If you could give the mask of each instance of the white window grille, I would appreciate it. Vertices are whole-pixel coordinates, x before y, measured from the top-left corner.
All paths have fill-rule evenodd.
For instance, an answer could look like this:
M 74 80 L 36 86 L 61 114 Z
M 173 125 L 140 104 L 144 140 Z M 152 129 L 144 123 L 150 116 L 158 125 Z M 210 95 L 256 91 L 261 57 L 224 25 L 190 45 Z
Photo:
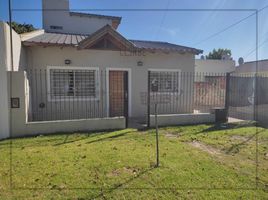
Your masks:
M 179 91 L 180 76 L 180 72 L 178 71 L 151 71 L 150 74 L 151 92 L 170 93 L 178 93 Z
M 49 95 L 51 100 L 62 100 L 85 99 L 97 99 L 98 97 L 99 80 L 98 75 L 98 70 L 94 69 L 67 69 L 53 68 L 49 68 Z

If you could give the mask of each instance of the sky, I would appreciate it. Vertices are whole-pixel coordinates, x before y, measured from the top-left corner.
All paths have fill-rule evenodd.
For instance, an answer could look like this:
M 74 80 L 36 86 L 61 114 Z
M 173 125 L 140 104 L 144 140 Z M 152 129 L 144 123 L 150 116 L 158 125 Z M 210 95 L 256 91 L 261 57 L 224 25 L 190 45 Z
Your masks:
M 133 1 L 119 0 L 70 0 L 70 9 L 77 11 L 84 12 L 117 16 L 121 16 L 122 20 L 118 30 L 123 35 L 129 39 L 164 41 L 196 48 L 204 50 L 204 55 L 206 55 L 215 48 L 227 48 L 232 50 L 232 58 L 237 61 L 239 57 L 243 57 L 245 61 L 249 61 L 256 60 L 256 17 L 252 11 L 170 11 L 124 11 L 123 9 L 259 9 L 266 8 L 259 12 L 258 21 L 258 38 L 259 42 L 258 55 L 258 59 L 268 59 L 268 0 L 166 0 L 137 0 Z M 13 9 L 21 9 L 12 11 L 13 21 L 32 24 L 37 28 L 42 28 L 42 15 L 41 10 L 42 0 L 12 0 L 12 5 Z M 0 20 L 8 21 L 8 0 L 0 0 Z M 122 9 L 119 11 L 99 11 L 96 9 Z M 34 9 L 26 11 L 24 9 Z M 87 11 L 84 9 L 93 9 Z

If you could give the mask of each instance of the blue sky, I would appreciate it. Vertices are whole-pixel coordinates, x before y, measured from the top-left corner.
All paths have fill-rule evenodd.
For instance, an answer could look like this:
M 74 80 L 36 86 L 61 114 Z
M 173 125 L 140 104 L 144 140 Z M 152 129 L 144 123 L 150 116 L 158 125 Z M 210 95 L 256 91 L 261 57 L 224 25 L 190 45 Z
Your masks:
M 252 14 L 252 12 L 211 12 L 207 11 L 203 12 L 196 12 L 150 11 L 135 12 L 125 11 L 87 11 L 93 13 L 121 16 L 123 18 L 120 26 L 118 30 L 127 38 L 131 39 L 152 40 L 159 40 L 193 47 L 203 49 L 205 55 L 214 48 L 230 48 L 236 61 L 240 57 L 244 57 L 245 61 L 255 60 L 256 35 L 255 22 L 255 16 L 250 17 L 237 25 L 207 40 L 207 38 L 216 33 L 220 32 L 227 27 Z M 197 9 L 203 8 L 216 9 L 260 9 L 268 5 L 268 0 L 169 0 L 137 0 L 133 1 L 119 0 L 70 0 L 70 5 L 71 9 L 131 9 L 136 8 L 141 9 L 145 8 L 158 9 L 172 9 L 177 8 L 182 9 L 186 8 Z M 268 7 L 259 13 L 259 59 L 268 59 Z M 38 28 L 42 28 L 42 18 L 41 11 L 13 11 L 13 20 L 22 23 L 30 23 Z M 20 9 L 41 9 L 41 0 L 12 0 L 13 8 Z M 8 20 L 8 0 L 0 0 L 0 20 Z

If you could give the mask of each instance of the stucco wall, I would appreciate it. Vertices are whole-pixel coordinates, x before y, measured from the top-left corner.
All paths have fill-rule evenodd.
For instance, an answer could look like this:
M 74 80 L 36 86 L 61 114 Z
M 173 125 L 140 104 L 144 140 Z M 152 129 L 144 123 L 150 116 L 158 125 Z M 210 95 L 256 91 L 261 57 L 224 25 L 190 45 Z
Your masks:
M 10 130 L 9 123 L 9 91 L 8 84 L 9 86 L 9 81 L 7 77 L 7 71 L 12 71 L 11 62 L 11 54 L 10 33 L 10 29 L 9 25 L 4 22 L 0 21 L 0 139 L 3 138 L 9 137 L 9 128 Z M 16 71 L 23 69 L 26 65 L 26 52 L 24 48 L 21 44 L 20 34 L 19 36 L 13 29 L 12 33 L 13 43 L 13 70 Z
M 198 114 L 187 114 L 169 115 L 158 115 L 158 125 L 161 126 L 169 126 L 194 124 L 211 123 L 215 123 L 215 116 L 214 114 L 206 113 L 200 113 Z M 150 117 L 150 124 L 152 127 L 155 126 L 155 117 L 156 116 L 152 115 Z
M 107 24 L 112 25 L 112 20 L 109 19 L 97 18 L 82 17 L 76 16 L 70 16 L 69 12 L 69 1 L 67 0 L 43 0 L 43 27 L 46 31 L 61 32 L 65 33 L 86 34 L 90 34 L 96 31 L 101 28 Z M 64 28 L 61 30 L 51 29 L 50 26 L 61 26 Z
M 41 134 L 49 134 L 59 132 L 63 132 L 84 131 L 117 129 L 121 129 L 125 128 L 125 118 L 111 118 L 93 119 L 75 120 L 67 121 L 69 120 L 61 121 L 45 122 L 41 122 L 27 123 L 27 112 L 28 108 L 27 95 L 28 94 L 27 89 L 27 80 L 25 72 L 19 71 L 21 72 L 9 72 L 11 76 L 9 76 L 12 80 L 12 86 L 11 84 L 12 92 L 11 98 L 12 97 L 20 98 L 20 108 L 11 108 L 11 128 L 12 126 L 10 137 L 17 137 L 34 135 Z
M 215 73 L 224 73 L 231 72 L 235 71 L 235 61 L 231 60 L 209 60 L 196 59 L 195 62 L 195 70 L 196 72 Z
M 208 76 L 215 76 L 222 75 L 226 73 L 233 72 L 235 71 L 235 61 L 231 60 L 209 60 L 196 59 L 195 62 L 195 72 L 197 73 L 196 76 L 196 81 L 202 81 L 206 80 L 203 78 L 207 75 Z
M 8 24 L 4 22 L 0 21 L 0 40 L 1 44 L 0 53 L 0 66 L 4 68 L 9 71 L 11 71 L 11 56 L 10 33 L 10 29 Z M 25 48 L 21 45 L 21 39 L 19 34 L 17 34 L 13 29 L 12 33 L 13 45 L 13 70 L 16 71 L 21 70 L 19 69 L 24 69 L 27 64 Z
M 123 53 L 125 52 L 113 51 L 83 50 L 77 50 L 74 48 L 69 48 L 49 47 L 45 48 L 41 47 L 30 47 L 28 51 L 28 69 L 47 69 L 47 66 L 64 66 L 64 59 L 70 59 L 72 63 L 71 66 L 84 67 L 97 67 L 101 70 L 105 70 L 108 68 L 116 68 L 129 69 L 130 71 L 129 77 L 131 81 L 130 86 L 129 96 L 131 104 L 130 111 L 130 116 L 135 117 L 145 117 L 147 111 L 146 106 L 141 103 L 142 93 L 147 93 L 148 69 L 171 69 L 180 70 L 183 72 L 194 72 L 194 54 L 164 53 L 147 53 L 143 56 L 136 56 Z M 193 83 L 189 85 L 189 80 L 188 84 L 181 88 L 181 95 L 176 99 L 180 102 L 180 98 L 184 98 L 184 95 L 191 95 L 188 88 L 193 87 Z M 185 107 L 180 107 L 179 109 L 182 113 L 187 111 Z M 138 61 L 143 61 L 143 66 L 137 66 Z
M 1 139 L 9 137 L 9 110 L 8 93 L 8 82 L 7 73 L 3 66 L 0 66 L 0 139 Z

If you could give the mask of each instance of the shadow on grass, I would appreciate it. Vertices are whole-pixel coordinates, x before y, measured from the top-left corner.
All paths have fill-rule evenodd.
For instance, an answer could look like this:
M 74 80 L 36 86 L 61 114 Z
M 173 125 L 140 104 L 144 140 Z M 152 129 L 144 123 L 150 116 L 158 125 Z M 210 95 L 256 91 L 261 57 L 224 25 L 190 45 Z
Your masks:
M 116 184 L 115 186 L 101 192 L 97 195 L 92 197 L 86 197 L 92 199 L 105 198 L 106 200 L 106 195 L 110 194 L 118 189 L 123 188 L 136 179 L 140 178 L 143 175 L 154 169 L 155 169 L 155 167 L 151 167 L 149 168 L 144 170 L 139 173 L 135 176 L 132 177 L 124 182 Z
M 110 141 L 110 140 L 124 136 L 129 133 L 134 131 L 128 131 L 126 132 L 120 133 L 115 135 L 107 136 L 108 137 L 98 138 L 98 139 L 87 142 L 86 143 L 86 144 L 90 144 L 103 141 Z
M 116 132 L 112 131 L 108 131 L 99 133 L 98 132 L 92 133 L 88 133 L 87 132 L 86 137 L 74 139 L 67 141 L 70 135 L 66 135 L 66 136 L 62 142 L 60 143 L 55 144 L 52 146 L 58 146 L 68 144 L 75 142 L 93 138 L 103 136 L 103 135 L 108 137 L 99 138 L 85 143 L 88 144 L 105 140 L 116 138 L 126 135 L 128 133 L 133 132 L 133 130 L 129 130 L 122 133 L 121 132 L 125 130 L 122 130 L 117 134 L 109 136 L 110 134 L 114 134 Z
M 244 141 L 241 142 L 237 144 L 232 145 L 232 146 L 225 151 L 226 154 L 234 154 L 239 153 L 240 149 L 256 137 L 256 134 L 253 135 L 249 137 L 249 138 Z
M 60 133 L 48 135 L 42 136 L 44 135 L 38 136 L 33 136 L 29 137 L 19 138 L 10 139 L 3 141 L 0 142 L 0 146 L 4 147 L 5 146 L 9 148 L 9 147 L 16 148 L 37 147 L 52 146 L 58 146 L 84 140 L 105 135 L 107 135 L 115 133 L 116 131 L 121 132 L 125 130 L 107 130 L 109 131 L 105 131 L 97 132 L 98 131 L 87 133 L 82 132 L 70 133 Z M 126 131 L 129 132 L 134 132 L 132 131 Z M 12 142 L 12 145 L 9 144 Z
M 201 131 L 194 133 L 196 134 L 208 132 L 218 131 L 225 130 L 229 130 L 241 128 L 248 127 L 256 127 L 256 124 L 253 122 L 244 122 L 242 123 L 217 123 L 210 127 Z

